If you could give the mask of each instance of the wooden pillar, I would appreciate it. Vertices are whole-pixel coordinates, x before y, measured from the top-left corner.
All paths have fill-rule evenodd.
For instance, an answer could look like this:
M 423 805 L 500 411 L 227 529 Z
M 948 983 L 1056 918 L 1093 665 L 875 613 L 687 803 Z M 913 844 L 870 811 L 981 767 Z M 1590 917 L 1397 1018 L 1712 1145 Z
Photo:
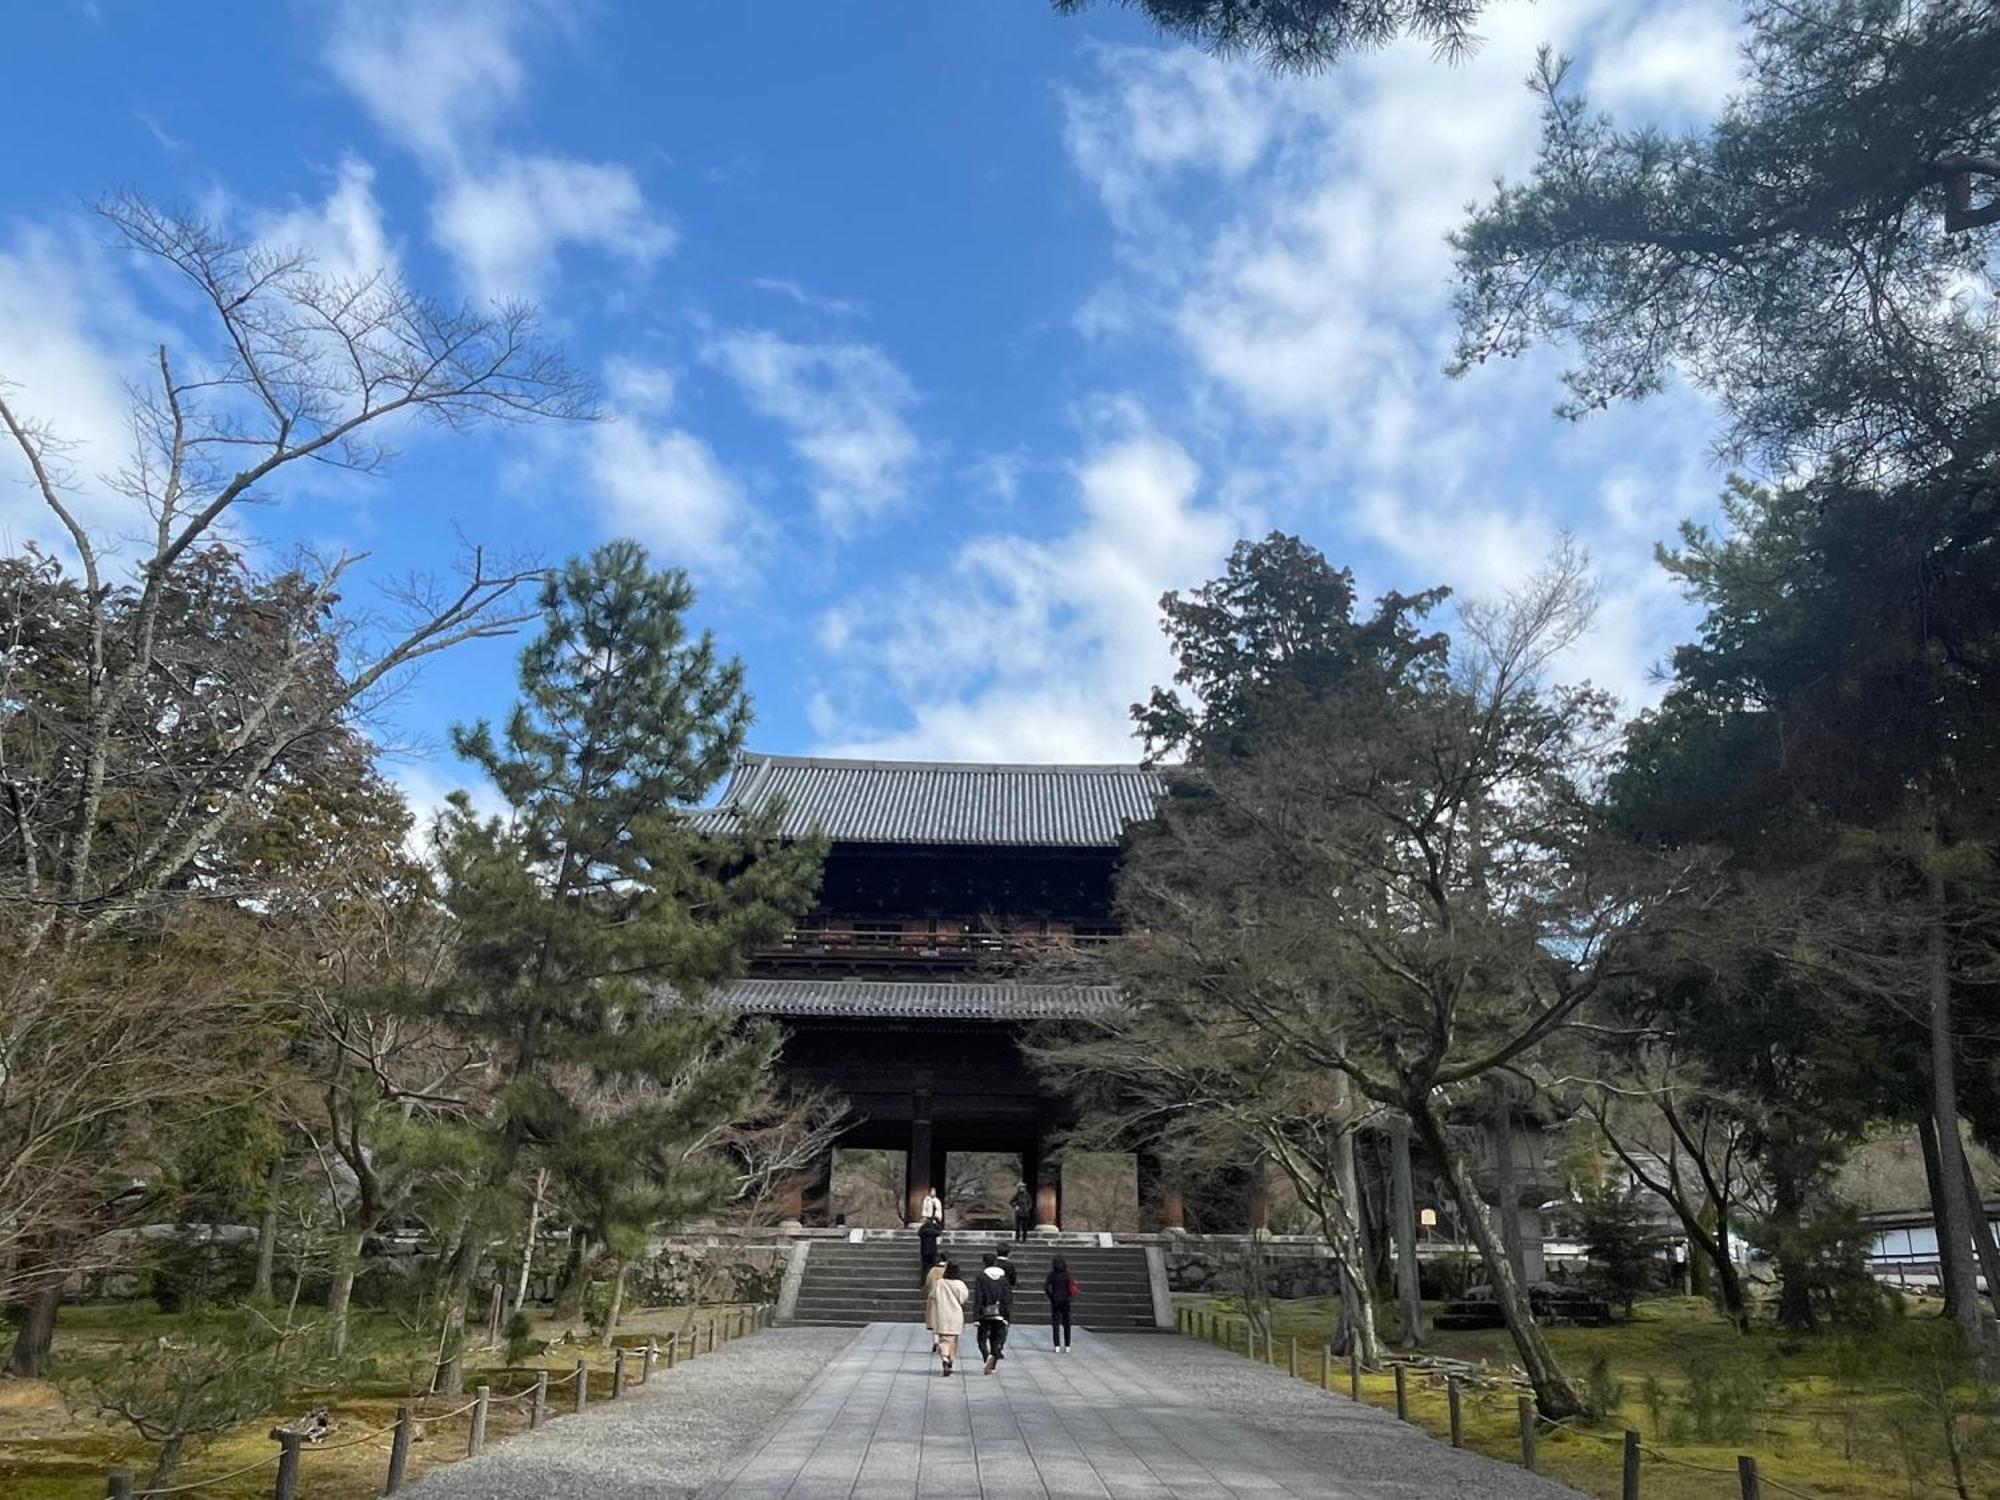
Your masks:
M 931 1115 L 931 1099 L 927 1090 L 919 1090 L 913 1097 L 913 1114 L 906 1154 L 905 1224 L 914 1228 L 921 1220 L 923 1199 L 930 1185 L 928 1178 L 931 1167 L 934 1137 Z
M 816 1164 L 813 1175 L 803 1191 L 802 1220 L 804 1224 L 820 1227 L 831 1227 L 834 1215 L 832 1192 L 834 1153 L 830 1148 Z
M 1061 1223 L 1061 1165 L 1051 1128 L 1044 1126 L 1038 1134 L 1032 1153 L 1027 1159 L 1032 1168 L 1027 1177 L 1034 1196 L 1034 1227 L 1038 1230 L 1058 1231 Z
M 1267 1232 L 1269 1227 L 1269 1180 L 1267 1163 L 1261 1156 L 1250 1169 L 1248 1204 L 1249 1233 Z
M 1151 1150 L 1135 1152 L 1142 1228 L 1179 1232 L 1185 1231 L 1185 1198 L 1177 1172 Z

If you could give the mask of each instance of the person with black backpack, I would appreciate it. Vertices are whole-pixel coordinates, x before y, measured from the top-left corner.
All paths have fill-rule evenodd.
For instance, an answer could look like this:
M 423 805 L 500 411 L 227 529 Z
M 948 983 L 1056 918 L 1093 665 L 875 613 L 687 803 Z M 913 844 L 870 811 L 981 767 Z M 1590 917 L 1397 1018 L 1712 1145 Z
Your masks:
M 994 1253 L 988 1251 L 983 1258 L 983 1267 L 975 1282 L 974 1305 L 979 1328 L 979 1344 L 986 1356 L 984 1373 L 993 1374 L 1001 1360 L 1011 1319 L 1013 1286 Z
M 1049 1301 L 1054 1348 L 1065 1354 L 1071 1351 L 1072 1331 L 1072 1304 L 1080 1290 L 1079 1284 L 1069 1272 L 1063 1257 L 1056 1257 L 1045 1280 L 1045 1294 Z

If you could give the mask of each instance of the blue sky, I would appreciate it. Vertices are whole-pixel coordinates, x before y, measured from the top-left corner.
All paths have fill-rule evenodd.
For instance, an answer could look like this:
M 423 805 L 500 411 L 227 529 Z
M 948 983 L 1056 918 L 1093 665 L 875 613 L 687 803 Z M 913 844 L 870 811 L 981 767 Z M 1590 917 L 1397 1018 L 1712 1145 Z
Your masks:
M 1236 537 L 1296 529 L 1375 591 L 1442 584 L 1489 594 L 1528 574 L 1565 527 L 1589 546 L 1605 593 L 1597 628 L 1568 664 L 1639 703 L 1689 615 L 1650 560 L 1679 517 L 1713 509 L 1710 411 L 1686 390 L 1573 427 L 1557 420 L 1554 357 L 1444 380 L 1451 270 L 1442 235 L 1492 180 L 1531 159 L 1536 116 L 1522 80 L 1541 41 L 1575 54 L 1592 95 L 1621 116 L 1683 127 L 1708 117 L 1735 78 L 1736 9 L 1710 0 L 1556 0 L 1493 7 L 1476 58 L 1454 67 L 1402 46 L 1314 79 L 1279 79 L 1162 41 L 1117 8 L 1060 18 L 1036 0 L 679 7 L 552 0 L 172 6 L 100 1 L 23 7 L 9 19 L 10 115 L 24 142 L 0 183 L 0 370 L 18 404 L 69 437 L 84 486 L 119 462 L 121 389 L 160 339 L 200 349 L 182 305 L 106 247 L 86 205 L 116 187 L 195 207 L 248 236 L 309 249 L 332 272 L 387 266 L 446 298 L 533 297 L 576 362 L 602 382 L 605 420 L 586 426 L 413 437 L 385 477 L 286 490 L 248 519 L 246 541 L 276 556 L 297 542 L 366 549 L 363 583 L 448 566 L 461 536 L 554 559 L 624 533 L 696 578 L 701 620 L 746 661 L 766 750 L 984 759 L 1130 759 L 1126 706 L 1166 672 L 1154 600 L 1213 575 Z M 384 735 L 415 748 L 394 769 L 421 804 L 456 782 L 444 727 L 509 704 L 512 648 L 501 642 L 442 658 L 385 710 Z M 10 546 L 49 534 L 1 457 L 0 526 Z M 112 531 L 131 524 L 99 485 L 90 512 Z

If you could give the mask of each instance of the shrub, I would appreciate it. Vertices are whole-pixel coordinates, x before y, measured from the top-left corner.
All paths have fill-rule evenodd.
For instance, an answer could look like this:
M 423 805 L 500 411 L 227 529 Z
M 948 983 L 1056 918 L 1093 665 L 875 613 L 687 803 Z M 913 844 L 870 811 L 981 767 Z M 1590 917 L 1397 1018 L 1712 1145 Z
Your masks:
M 1705 1349 L 1693 1355 L 1684 1366 L 1685 1382 L 1679 1394 L 1669 1432 L 1676 1440 L 1692 1439 L 1703 1442 L 1740 1442 L 1752 1437 L 1758 1419 L 1768 1405 L 1775 1382 L 1773 1373 L 1767 1363 L 1745 1355 Z
M 1599 1348 L 1591 1353 L 1586 1372 L 1587 1401 L 1594 1413 L 1601 1417 L 1611 1417 L 1623 1407 L 1627 1393 L 1627 1385 L 1613 1376 L 1608 1352 Z
M 530 1319 L 524 1310 L 516 1310 L 507 1320 L 503 1332 L 507 1360 L 510 1365 L 519 1365 L 534 1351 L 538 1341 L 535 1337 Z
M 1593 1270 L 1592 1283 L 1606 1300 L 1620 1307 L 1629 1319 L 1638 1296 L 1657 1287 L 1667 1240 L 1647 1209 L 1614 1184 L 1581 1185 L 1574 1210 L 1577 1231 Z

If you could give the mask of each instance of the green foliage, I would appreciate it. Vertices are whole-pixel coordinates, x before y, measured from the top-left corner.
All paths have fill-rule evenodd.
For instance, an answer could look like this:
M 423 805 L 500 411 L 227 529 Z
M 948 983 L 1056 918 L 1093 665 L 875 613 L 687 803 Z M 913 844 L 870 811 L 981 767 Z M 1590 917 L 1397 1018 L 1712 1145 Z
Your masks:
M 525 1311 L 518 1309 L 507 1319 L 503 1332 L 507 1362 L 511 1365 L 520 1365 L 535 1350 L 539 1342 L 535 1337 L 532 1323 Z
M 1874 1237 L 1852 1206 L 1829 1200 L 1808 1216 L 1795 1220 L 1768 1217 L 1750 1225 L 1750 1242 L 1769 1251 L 1784 1268 L 1789 1290 L 1810 1300 L 1815 1317 L 1849 1329 L 1878 1329 L 1890 1315 L 1890 1304 L 1868 1267 L 1868 1251 Z
M 1616 1378 L 1611 1368 L 1611 1356 L 1608 1350 L 1598 1349 L 1591 1353 L 1586 1367 L 1585 1378 L 1586 1397 L 1593 1415 L 1601 1420 L 1614 1415 L 1623 1407 L 1628 1391 L 1626 1383 Z
M 1641 1384 L 1640 1398 L 1647 1411 L 1651 1432 L 1655 1440 L 1664 1440 L 1667 1434 L 1667 1425 L 1672 1404 L 1672 1392 L 1656 1372 L 1647 1371 Z
M 1913 1492 L 1943 1476 L 1960 1496 L 1971 1496 L 1970 1478 L 2000 1464 L 2000 1426 L 1960 1328 L 1943 1320 L 1925 1320 L 1901 1325 L 1892 1337 L 1845 1338 L 1840 1344 L 1832 1367 L 1836 1383 L 1851 1399 L 1886 1385 L 1894 1394 L 1887 1408 L 1869 1408 L 1862 1425 L 1895 1453 Z
M 1692 1440 L 1707 1443 L 1746 1441 L 1752 1436 L 1777 1384 L 1777 1374 L 1768 1361 L 1748 1355 L 1703 1349 L 1690 1356 L 1683 1367 L 1683 1380 L 1669 1422 L 1669 1434 L 1677 1441 Z
M 1139 10 L 1163 32 L 1221 55 L 1250 54 L 1280 72 L 1315 72 L 1351 53 L 1373 51 L 1404 35 L 1426 40 L 1440 56 L 1456 59 L 1471 51 L 1477 40 L 1472 29 L 1484 0 L 1119 0 L 1125 7 Z M 1057 11 L 1072 12 L 1085 10 L 1092 0 L 1052 0 Z
M 814 898 L 824 841 L 778 842 L 774 832 L 782 808 L 764 808 L 730 832 L 700 831 L 687 816 L 732 765 L 750 718 L 739 663 L 720 659 L 711 636 L 690 637 L 684 620 L 694 596 L 684 574 L 652 571 L 637 543 L 615 542 L 550 574 L 541 591 L 542 629 L 521 654 L 520 699 L 500 733 L 484 722 L 453 731 L 456 747 L 491 779 L 510 809 L 505 819 L 479 819 L 462 795 L 439 822 L 437 842 L 444 900 L 458 923 L 458 967 L 435 1010 L 458 1034 L 494 1045 L 508 1061 L 491 1120 L 487 1186 L 511 1184 L 528 1164 L 550 1169 L 556 1208 L 619 1261 L 635 1260 L 653 1231 L 715 1210 L 737 1191 L 736 1167 L 725 1151 L 728 1131 L 751 1113 L 765 1087 L 780 1035 L 770 1022 L 745 1023 L 702 1004 L 713 987 L 740 975 L 748 951 L 777 937 Z
M 112 1353 L 65 1361 L 61 1382 L 71 1396 L 106 1416 L 126 1423 L 159 1448 L 147 1488 L 165 1485 L 183 1459 L 241 1422 L 279 1406 L 298 1391 L 325 1386 L 345 1372 L 345 1360 L 334 1354 L 322 1330 L 313 1326 L 283 1327 L 251 1312 L 237 1311 L 179 1318 L 168 1331 Z
M 1661 1260 L 1669 1240 L 1655 1222 L 1648 1207 L 1613 1182 L 1582 1183 L 1573 1209 L 1578 1235 L 1595 1270 L 1595 1284 L 1606 1299 L 1621 1307 L 1628 1318 L 1638 1297 L 1659 1285 Z
M 1893 451 L 1912 469 L 1964 452 L 1994 420 L 1995 225 L 1955 225 L 1947 211 L 1955 157 L 1990 154 L 2000 135 L 2000 12 L 1956 0 L 1752 0 L 1747 78 L 1707 130 L 1671 135 L 1649 127 L 1621 130 L 1569 85 L 1566 63 L 1546 57 L 1535 84 L 1544 101 L 1541 155 L 1526 182 L 1505 184 L 1459 233 L 1461 368 L 1553 340 L 1580 354 L 1567 376 L 1572 414 L 1653 392 L 1677 369 L 1722 401 L 1735 443 L 1770 455 L 1774 469 L 1811 465 L 1832 449 L 1865 463 Z

